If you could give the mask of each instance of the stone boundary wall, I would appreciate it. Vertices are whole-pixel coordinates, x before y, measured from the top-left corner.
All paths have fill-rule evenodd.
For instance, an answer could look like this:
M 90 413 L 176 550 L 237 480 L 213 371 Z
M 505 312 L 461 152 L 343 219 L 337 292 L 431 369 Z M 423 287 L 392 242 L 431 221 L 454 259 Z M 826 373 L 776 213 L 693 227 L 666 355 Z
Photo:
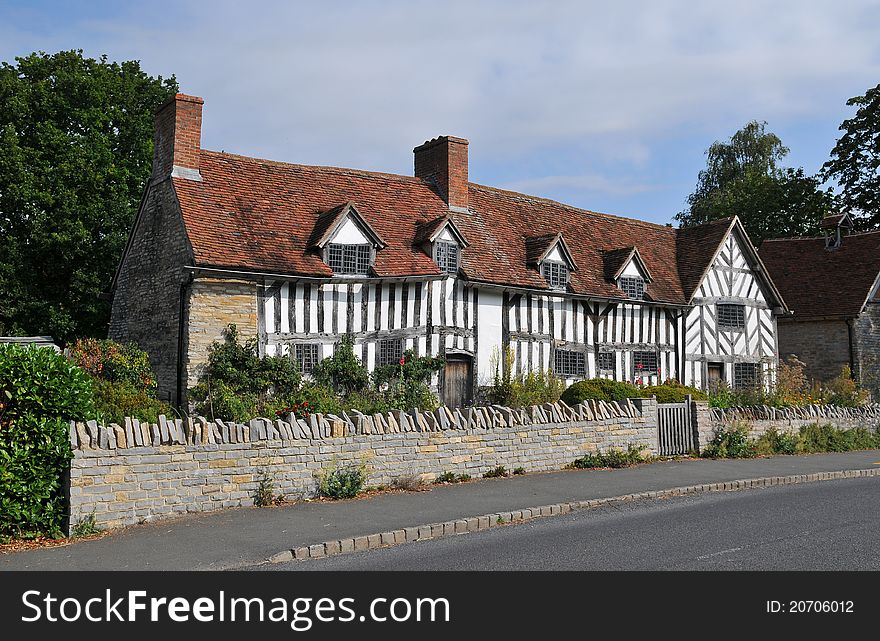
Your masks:
M 497 406 L 423 412 L 390 412 L 386 414 L 342 416 L 313 414 L 307 421 L 290 416 L 285 420 L 253 419 L 246 425 L 200 417 L 145 423 L 126 418 L 124 426 L 71 422 L 70 436 L 74 454 L 69 473 L 69 528 L 94 514 L 96 525 L 103 528 L 133 524 L 186 512 L 197 512 L 253 504 L 253 495 L 263 475 L 270 479 L 275 492 L 291 499 L 314 496 L 320 472 L 334 465 L 367 463 L 369 471 L 368 485 L 387 485 L 396 478 L 418 475 L 427 482 L 446 471 L 477 477 L 498 465 L 535 471 L 558 470 L 586 452 L 639 445 L 657 453 L 656 400 L 632 399 L 622 402 L 591 402 L 570 407 L 561 401 L 518 410 Z
M 717 430 L 728 427 L 735 422 L 747 422 L 751 428 L 750 435 L 754 438 L 759 438 L 772 428 L 782 432 L 797 432 L 801 427 L 816 423 L 830 423 L 839 429 L 849 429 L 857 427 L 876 429 L 880 428 L 880 404 L 872 404 L 856 408 L 825 405 L 814 405 L 785 408 L 774 408 L 766 406 L 756 406 L 725 408 L 704 408 L 705 415 L 711 423 L 711 429 L 705 429 L 704 424 L 700 425 L 700 450 L 709 443 Z

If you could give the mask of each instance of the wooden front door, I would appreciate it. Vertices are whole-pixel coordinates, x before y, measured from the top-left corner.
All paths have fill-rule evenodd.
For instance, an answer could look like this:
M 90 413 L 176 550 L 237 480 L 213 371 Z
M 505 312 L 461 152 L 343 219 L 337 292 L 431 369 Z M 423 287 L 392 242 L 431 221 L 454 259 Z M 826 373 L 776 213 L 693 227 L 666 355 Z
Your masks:
M 707 387 L 710 391 L 716 389 L 724 379 L 724 367 L 722 363 L 709 363 L 707 370 Z
M 441 400 L 449 408 L 464 407 L 472 401 L 473 387 L 473 359 L 469 355 L 449 354 L 446 359 L 446 364 L 443 371 L 443 384 Z

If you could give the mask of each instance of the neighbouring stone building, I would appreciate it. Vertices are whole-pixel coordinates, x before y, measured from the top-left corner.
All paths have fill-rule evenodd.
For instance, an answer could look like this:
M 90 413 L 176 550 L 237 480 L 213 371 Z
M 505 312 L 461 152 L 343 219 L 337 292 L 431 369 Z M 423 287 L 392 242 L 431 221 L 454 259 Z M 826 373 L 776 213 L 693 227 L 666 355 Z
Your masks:
M 187 389 L 196 383 L 210 346 L 234 322 L 244 338 L 257 337 L 261 353 L 290 355 L 306 374 L 346 336 L 369 369 L 397 361 L 405 350 L 443 356 L 447 364 L 433 382 L 446 405 L 463 407 L 473 399 L 478 384 L 492 378 L 496 362 L 519 373 L 536 369 L 550 370 L 566 382 L 598 376 L 653 384 L 671 378 L 703 388 L 714 381 L 751 386 L 772 372 L 777 361 L 776 320 L 787 308 L 736 217 L 684 230 L 584 210 L 549 200 L 476 184 L 468 181 L 468 140 L 445 135 L 414 148 L 414 176 L 280 163 L 201 149 L 202 99 L 178 94 L 156 114 L 154 168 L 114 282 L 110 338 L 136 342 L 150 354 L 163 398 L 183 404 Z M 498 356 L 509 349 L 513 364 Z
M 872 392 L 874 398 L 880 397 L 880 275 L 880 232 L 852 233 L 852 223 L 848 215 L 834 215 L 823 220 L 824 238 L 797 238 L 768 240 L 761 245 L 760 254 L 770 273 L 792 311 L 792 315 L 779 318 L 779 352 L 782 357 L 793 354 L 806 365 L 805 371 L 809 377 L 822 381 L 838 376 L 844 366 L 850 367 L 855 380 Z

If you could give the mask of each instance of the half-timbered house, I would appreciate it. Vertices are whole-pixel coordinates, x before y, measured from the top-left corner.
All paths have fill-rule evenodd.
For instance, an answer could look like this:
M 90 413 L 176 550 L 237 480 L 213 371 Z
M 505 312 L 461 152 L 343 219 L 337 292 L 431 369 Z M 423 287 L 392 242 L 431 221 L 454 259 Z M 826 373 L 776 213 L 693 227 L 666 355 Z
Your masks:
M 671 378 L 699 387 L 721 379 L 733 385 L 752 385 L 771 372 L 776 361 L 776 319 L 786 308 L 737 218 L 684 230 L 580 209 L 553 201 L 473 183 L 468 180 L 468 140 L 445 135 L 415 147 L 413 177 L 339 168 L 287 164 L 204 150 L 200 146 L 202 99 L 180 94 L 157 113 L 154 170 L 114 281 L 110 337 L 137 342 L 150 353 L 164 396 L 178 402 L 197 379 L 209 346 L 233 322 L 244 336 L 256 338 L 262 353 L 290 355 L 307 374 L 346 335 L 368 368 L 397 361 L 405 350 L 443 356 L 447 364 L 434 383 L 445 403 L 459 405 L 470 401 L 509 349 L 516 374 L 541 368 L 567 381 L 599 376 L 651 384 Z

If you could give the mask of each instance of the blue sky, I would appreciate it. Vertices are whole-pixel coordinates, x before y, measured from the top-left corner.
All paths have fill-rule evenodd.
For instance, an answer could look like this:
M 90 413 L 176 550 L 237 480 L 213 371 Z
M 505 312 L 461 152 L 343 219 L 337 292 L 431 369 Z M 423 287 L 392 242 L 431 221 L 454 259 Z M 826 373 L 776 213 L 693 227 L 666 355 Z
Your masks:
M 880 3 L 856 1 L 618 2 L 258 2 L 0 2 L 0 61 L 32 52 L 79 48 L 92 57 L 106 53 L 113 60 L 138 59 L 149 74 L 176 75 L 182 91 L 204 97 L 203 147 L 285 161 L 334 165 L 411 174 L 413 147 L 436 135 L 451 134 L 470 139 L 470 180 L 552 198 L 582 207 L 664 223 L 682 209 L 704 163 L 704 151 L 714 140 L 725 139 L 750 119 L 764 120 L 792 151 L 786 163 L 814 173 L 828 157 L 843 119 L 852 113 L 845 101 L 880 82 Z

